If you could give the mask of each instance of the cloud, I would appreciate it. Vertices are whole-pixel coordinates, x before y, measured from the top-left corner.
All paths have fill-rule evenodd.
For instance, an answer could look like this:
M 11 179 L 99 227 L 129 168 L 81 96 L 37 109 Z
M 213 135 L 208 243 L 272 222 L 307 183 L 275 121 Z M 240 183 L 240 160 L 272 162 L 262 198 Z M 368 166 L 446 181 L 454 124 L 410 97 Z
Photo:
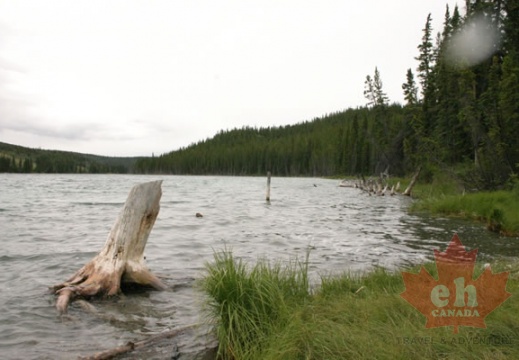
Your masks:
M 19 106 L 14 107 L 15 111 L 10 110 L 13 106 L 3 104 L 0 98 L 0 112 L 5 115 L 0 119 L 0 134 L 7 132 L 15 132 L 24 134 L 35 135 L 55 139 L 80 140 L 88 140 L 103 133 L 97 124 L 84 124 L 55 125 L 40 121 L 41 119 L 26 118 L 17 114 Z
M 64 148 L 111 154 L 146 154 L 167 152 L 212 136 L 220 130 L 244 126 L 268 126 L 293 124 L 352 106 L 362 106 L 365 102 L 362 93 L 364 78 L 378 66 L 388 94 L 395 102 L 401 97 L 401 84 L 417 50 L 424 21 L 433 4 L 444 10 L 436 0 L 404 1 L 395 7 L 379 0 L 352 3 L 342 2 L 283 1 L 268 0 L 253 2 L 196 0 L 190 1 L 108 1 L 28 0 L 0 1 L 0 141 L 10 140 L 21 145 Z M 410 16 L 400 17 L 404 9 Z

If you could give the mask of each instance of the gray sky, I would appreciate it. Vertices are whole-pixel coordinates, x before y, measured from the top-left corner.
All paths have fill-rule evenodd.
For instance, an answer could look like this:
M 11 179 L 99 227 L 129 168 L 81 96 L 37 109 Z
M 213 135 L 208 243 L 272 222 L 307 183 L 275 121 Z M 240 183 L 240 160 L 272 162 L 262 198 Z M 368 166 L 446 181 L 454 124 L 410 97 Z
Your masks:
M 0 141 L 34 148 L 55 149 L 111 156 L 150 156 L 168 152 L 212 136 L 219 131 L 247 125 L 261 127 L 293 124 L 351 107 L 364 106 L 366 102 L 363 93 L 366 75 L 373 75 L 375 67 L 379 68 L 385 91 L 392 102 L 403 102 L 401 86 L 408 68 L 416 69 L 416 58 L 427 14 L 432 14 L 435 33 L 441 31 L 446 3 L 453 9 L 457 1 L 417 0 L 310 1 L 306 0 L 141 0 L 63 1 L 45 0 L 0 0 Z

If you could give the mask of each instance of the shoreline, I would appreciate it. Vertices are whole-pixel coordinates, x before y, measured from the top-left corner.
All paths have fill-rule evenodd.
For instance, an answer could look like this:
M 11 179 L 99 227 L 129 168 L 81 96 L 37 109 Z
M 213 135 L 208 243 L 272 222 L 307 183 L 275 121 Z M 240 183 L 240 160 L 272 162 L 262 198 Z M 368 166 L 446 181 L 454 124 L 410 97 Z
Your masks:
M 331 359 L 353 358 L 358 359 L 399 359 L 464 358 L 468 359 L 491 358 L 519 358 L 519 299 L 519 264 L 495 263 L 492 267 L 493 274 L 506 270 L 510 275 L 505 289 L 513 295 L 486 317 L 486 328 L 479 328 L 460 326 L 458 334 L 454 334 L 452 326 L 425 329 L 425 316 L 400 296 L 406 289 L 400 270 L 393 273 L 383 269 L 376 269 L 361 276 L 349 274 L 321 277 L 320 287 L 310 290 L 307 276 L 308 262 L 294 262 L 285 266 L 278 264 L 270 265 L 260 260 L 252 266 L 234 258 L 230 252 L 215 253 L 215 261 L 207 265 L 206 277 L 199 284 L 208 297 L 207 309 L 211 322 L 216 323 L 215 330 L 219 343 L 218 355 L 224 359 L 238 358 L 255 359 L 298 359 L 302 358 Z M 434 277 L 438 276 L 436 263 L 423 264 L 425 270 Z M 474 279 L 484 271 L 486 265 L 476 262 Z M 418 268 L 402 269 L 417 274 Z

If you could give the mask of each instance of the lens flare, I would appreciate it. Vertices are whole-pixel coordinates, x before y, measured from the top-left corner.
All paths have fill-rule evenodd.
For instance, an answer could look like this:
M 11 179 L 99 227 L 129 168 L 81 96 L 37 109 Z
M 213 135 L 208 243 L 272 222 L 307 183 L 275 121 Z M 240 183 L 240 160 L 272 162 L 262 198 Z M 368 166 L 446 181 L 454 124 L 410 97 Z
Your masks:
M 482 15 L 474 17 L 466 23 L 458 30 L 454 34 L 447 44 L 446 59 L 450 64 L 456 67 L 468 67 L 476 65 L 489 58 L 499 47 L 500 39 L 499 32 L 493 24 L 490 19 Z

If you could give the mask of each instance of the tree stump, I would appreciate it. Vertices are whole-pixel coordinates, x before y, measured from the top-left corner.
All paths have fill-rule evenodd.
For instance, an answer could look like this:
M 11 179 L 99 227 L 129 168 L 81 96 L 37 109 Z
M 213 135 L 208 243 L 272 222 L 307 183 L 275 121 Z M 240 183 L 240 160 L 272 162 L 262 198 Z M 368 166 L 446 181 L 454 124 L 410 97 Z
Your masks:
M 121 290 L 121 283 L 125 282 L 148 286 L 158 290 L 163 290 L 167 287 L 154 275 L 149 271 L 144 261 L 144 250 L 150 233 L 160 210 L 160 200 L 162 193 L 161 186 L 162 180 L 135 185 L 131 190 L 124 206 L 110 232 L 103 248 L 94 258 L 80 269 L 67 281 L 51 288 L 57 296 L 56 307 L 60 314 L 66 313 L 69 302 L 77 297 L 109 296 L 118 294 Z

